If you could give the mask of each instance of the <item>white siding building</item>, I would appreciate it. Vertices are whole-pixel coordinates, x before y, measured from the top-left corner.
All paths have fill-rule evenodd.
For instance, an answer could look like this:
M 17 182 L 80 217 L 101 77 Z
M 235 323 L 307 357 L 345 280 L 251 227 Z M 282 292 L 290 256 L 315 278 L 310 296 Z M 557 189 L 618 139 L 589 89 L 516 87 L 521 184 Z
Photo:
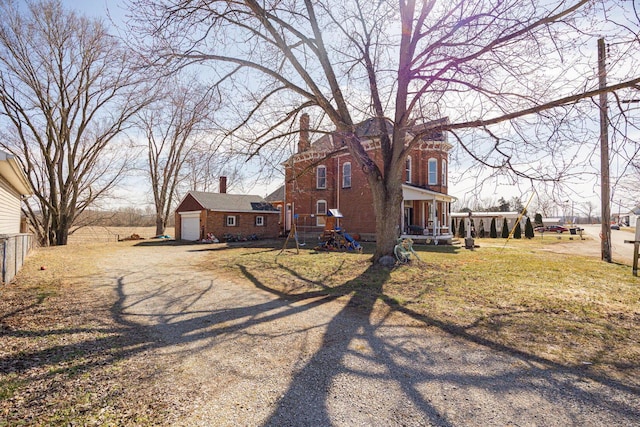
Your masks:
M 12 280 L 22 265 L 30 250 L 33 246 L 33 235 L 25 233 L 21 234 L 21 203 L 23 198 L 32 194 L 32 188 L 21 166 L 15 157 L 0 150 L 0 283 L 6 283 Z
M 20 233 L 21 214 L 21 201 L 23 197 L 32 194 L 32 190 L 26 176 L 17 160 L 11 155 L 0 150 L 0 235 L 8 235 Z

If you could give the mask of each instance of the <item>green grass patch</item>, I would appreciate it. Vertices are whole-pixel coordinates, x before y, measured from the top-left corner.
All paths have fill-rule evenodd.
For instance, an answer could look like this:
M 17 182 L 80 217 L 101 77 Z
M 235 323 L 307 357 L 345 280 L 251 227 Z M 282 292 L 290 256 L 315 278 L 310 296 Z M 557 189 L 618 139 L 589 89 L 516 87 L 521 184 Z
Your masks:
M 24 385 L 24 380 L 19 379 L 16 375 L 9 375 L 3 379 L 0 379 L 0 400 L 7 400 L 12 398 L 17 390 Z

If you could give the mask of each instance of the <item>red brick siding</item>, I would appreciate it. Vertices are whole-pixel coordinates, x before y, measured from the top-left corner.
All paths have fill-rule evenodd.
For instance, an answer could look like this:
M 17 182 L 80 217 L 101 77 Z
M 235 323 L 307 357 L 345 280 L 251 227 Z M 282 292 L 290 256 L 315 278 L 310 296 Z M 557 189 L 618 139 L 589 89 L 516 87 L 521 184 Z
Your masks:
M 294 203 L 294 213 L 299 215 L 298 224 L 315 224 L 315 219 L 311 219 L 310 215 L 316 213 L 316 201 L 321 200 L 326 200 L 328 209 L 337 208 L 339 199 L 339 208 L 344 217 L 340 221 L 341 226 L 350 233 L 375 233 L 375 220 L 372 195 L 366 177 L 360 168 L 352 160 L 350 155 L 344 155 L 322 160 L 316 158 L 295 162 L 292 168 L 289 162 L 285 168 L 285 187 L 287 203 Z M 442 159 L 448 159 L 448 153 L 438 150 L 424 150 L 414 149 L 411 154 L 412 158 L 412 184 L 424 186 L 433 191 L 447 194 L 447 187 L 442 185 L 441 180 Z M 434 186 L 428 186 L 428 161 L 431 157 L 437 159 L 438 184 Z M 327 188 L 323 190 L 316 188 L 316 169 L 318 165 L 326 165 L 327 177 Z M 351 162 L 352 183 L 351 188 L 342 188 L 342 165 L 346 162 Z M 375 162 L 381 167 L 381 154 L 377 150 L 375 153 L 369 152 Z M 413 223 L 418 222 L 421 213 L 415 208 Z M 441 218 L 441 206 L 438 206 L 438 213 Z M 403 170 L 403 179 L 406 180 L 406 175 Z M 398 211 L 399 219 L 401 214 L 399 206 Z
M 279 234 L 278 213 L 242 213 L 224 212 L 206 211 L 206 218 L 202 223 L 205 227 L 205 236 L 209 233 L 213 233 L 217 238 L 221 239 L 225 234 L 229 234 L 247 236 L 252 234 L 256 234 L 261 238 L 277 238 Z M 229 214 L 236 217 L 236 226 L 226 226 L 226 218 Z M 264 219 L 264 226 L 256 226 L 256 217 L 261 215 Z
M 278 213 L 242 213 L 218 212 L 202 210 L 200 214 L 200 221 L 201 227 L 200 234 L 200 238 L 206 237 L 208 233 L 212 233 L 220 240 L 225 233 L 236 235 L 240 234 L 244 236 L 255 234 L 261 238 L 275 238 L 279 236 Z M 177 210 L 175 216 L 175 237 L 177 241 L 181 238 L 181 219 Z M 236 215 L 237 227 L 226 227 L 226 215 Z M 264 216 L 264 226 L 255 226 L 256 216 Z

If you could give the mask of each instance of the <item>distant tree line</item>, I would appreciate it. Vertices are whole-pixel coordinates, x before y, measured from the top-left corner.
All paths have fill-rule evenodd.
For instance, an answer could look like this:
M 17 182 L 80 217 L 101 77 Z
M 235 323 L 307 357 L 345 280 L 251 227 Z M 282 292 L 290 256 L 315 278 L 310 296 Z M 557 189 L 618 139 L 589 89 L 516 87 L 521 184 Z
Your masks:
M 126 227 L 147 227 L 156 226 L 156 213 L 151 209 L 146 209 L 130 207 L 124 207 L 119 209 L 102 211 L 92 210 L 86 210 L 79 216 L 73 231 L 80 228 L 88 226 L 103 226 Z M 174 227 L 174 218 L 172 214 L 168 219 L 167 226 Z

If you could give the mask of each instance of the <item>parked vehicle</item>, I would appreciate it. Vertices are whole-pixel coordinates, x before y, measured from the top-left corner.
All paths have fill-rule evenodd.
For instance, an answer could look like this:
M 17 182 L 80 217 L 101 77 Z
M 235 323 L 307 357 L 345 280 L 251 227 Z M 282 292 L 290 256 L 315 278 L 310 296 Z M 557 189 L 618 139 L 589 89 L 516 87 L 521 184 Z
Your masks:
M 535 228 L 534 231 L 539 233 L 550 232 L 561 233 L 569 231 L 567 228 L 559 225 L 550 225 L 546 226 L 540 226 Z
M 611 227 L 612 230 L 620 230 L 620 225 L 618 224 L 612 224 Z

